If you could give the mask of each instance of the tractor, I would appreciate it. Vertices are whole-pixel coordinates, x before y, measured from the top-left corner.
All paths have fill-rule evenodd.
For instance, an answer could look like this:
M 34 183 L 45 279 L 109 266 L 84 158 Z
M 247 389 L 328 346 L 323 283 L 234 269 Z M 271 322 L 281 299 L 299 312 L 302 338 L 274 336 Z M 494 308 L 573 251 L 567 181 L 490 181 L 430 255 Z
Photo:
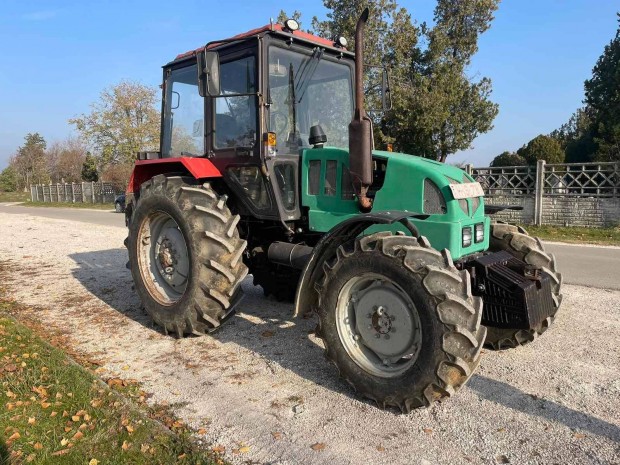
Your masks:
M 234 312 L 242 296 L 241 284 L 249 273 L 267 296 L 294 301 L 294 316 L 318 315 L 316 335 L 323 340 L 326 357 L 359 395 L 375 401 L 379 407 L 395 407 L 407 412 L 452 395 L 467 382 L 479 363 L 483 346 L 502 350 L 530 342 L 550 326 L 561 303 L 561 279 L 553 256 L 545 252 L 542 243 L 517 226 L 491 220 L 489 216 L 503 207 L 485 205 L 483 189 L 469 174 L 455 167 L 412 155 L 374 149 L 372 119 L 365 107 L 369 87 L 363 58 L 364 30 L 369 13 L 367 8 L 357 22 L 354 53 L 346 49 L 346 39 L 327 40 L 302 31 L 294 20 L 270 24 L 180 55 L 163 67 L 160 152 L 139 152 L 128 186 L 126 208 L 128 263 L 138 294 L 148 315 L 168 334 L 200 336 L 217 330 Z M 385 69 L 375 69 L 377 101 L 389 105 L 389 80 Z

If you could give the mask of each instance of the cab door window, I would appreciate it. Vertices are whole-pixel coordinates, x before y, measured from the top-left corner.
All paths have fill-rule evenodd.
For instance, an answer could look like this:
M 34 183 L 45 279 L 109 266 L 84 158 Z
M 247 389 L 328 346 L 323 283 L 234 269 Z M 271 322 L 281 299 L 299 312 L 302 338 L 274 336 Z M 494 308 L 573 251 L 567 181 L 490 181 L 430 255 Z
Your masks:
M 221 95 L 215 98 L 215 108 L 213 144 L 215 149 L 222 149 L 236 147 L 245 147 L 252 148 L 256 144 L 257 136 L 257 99 L 256 95 L 238 95 L 242 94 L 256 94 L 256 87 L 255 56 L 249 56 L 240 59 L 221 64 L 220 70 L 221 88 Z

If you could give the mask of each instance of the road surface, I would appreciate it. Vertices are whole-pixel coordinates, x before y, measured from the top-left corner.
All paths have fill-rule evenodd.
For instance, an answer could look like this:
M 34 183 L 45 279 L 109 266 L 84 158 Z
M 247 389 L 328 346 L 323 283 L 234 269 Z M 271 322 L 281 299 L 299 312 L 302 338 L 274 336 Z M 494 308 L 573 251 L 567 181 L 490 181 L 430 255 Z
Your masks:
M 562 311 L 550 330 L 531 344 L 514 350 L 495 352 L 485 350 L 480 366 L 468 384 L 448 401 L 406 414 L 380 408 L 357 397 L 324 358 L 322 342 L 315 336 L 316 319 L 292 318 L 292 305 L 266 299 L 248 276 L 242 285 L 246 296 L 229 322 L 208 336 L 177 339 L 165 335 L 146 315 L 132 286 L 123 239 L 122 216 L 110 213 L 44 209 L 21 211 L 4 207 L 0 212 L 0 283 L 20 305 L 19 318 L 33 318 L 49 331 L 61 331 L 69 348 L 101 364 L 96 372 L 104 379 L 121 377 L 138 380 L 150 404 L 167 403 L 184 423 L 203 433 L 197 439 L 225 451 L 225 459 L 232 464 L 311 465 L 426 465 L 457 464 L 478 465 L 517 464 L 608 465 L 620 463 L 620 349 L 620 291 L 564 285 Z M 39 215 L 63 214 L 95 219 L 95 225 Z M 115 222 L 106 227 L 101 221 Z
M 620 247 L 610 247 L 584 246 L 573 244 L 550 243 L 545 246 L 550 252 L 555 254 L 558 261 L 559 268 L 563 275 L 565 283 L 605 289 L 620 290 Z M 58 219 L 64 219 L 89 223 L 106 226 L 116 226 L 124 228 L 124 215 L 109 211 L 68 208 L 26 207 L 17 205 L 6 205 L 0 204 L 0 213 L 23 214 Z

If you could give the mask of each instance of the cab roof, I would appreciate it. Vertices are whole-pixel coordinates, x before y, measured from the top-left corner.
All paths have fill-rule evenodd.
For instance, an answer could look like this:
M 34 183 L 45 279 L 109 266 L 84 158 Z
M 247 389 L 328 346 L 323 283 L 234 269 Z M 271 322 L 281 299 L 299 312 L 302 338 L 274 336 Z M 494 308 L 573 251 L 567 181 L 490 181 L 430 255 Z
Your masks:
M 221 42 L 217 41 L 212 42 L 206 46 L 177 55 L 174 61 L 182 60 L 194 56 L 202 51 L 206 48 L 211 49 L 223 45 L 224 42 L 228 42 L 236 40 L 236 39 L 241 40 L 252 37 L 257 36 L 262 33 L 269 32 L 275 32 L 298 38 L 305 41 L 332 48 L 336 48 L 334 41 L 330 40 L 299 30 L 293 31 L 291 32 L 287 30 L 280 24 L 270 24 L 239 34 L 223 40 Z M 341 51 L 346 52 L 346 48 L 340 48 Z

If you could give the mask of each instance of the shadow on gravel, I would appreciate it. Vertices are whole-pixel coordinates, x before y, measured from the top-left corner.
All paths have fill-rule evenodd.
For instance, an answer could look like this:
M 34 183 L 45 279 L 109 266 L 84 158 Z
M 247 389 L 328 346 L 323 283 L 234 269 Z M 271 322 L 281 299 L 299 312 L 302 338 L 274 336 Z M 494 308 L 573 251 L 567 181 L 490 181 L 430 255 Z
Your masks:
M 466 385 L 480 397 L 506 407 L 534 416 L 538 416 L 554 422 L 563 424 L 572 429 L 586 431 L 592 434 L 605 437 L 615 441 L 620 441 L 620 427 L 595 417 L 556 403 L 524 392 L 506 383 L 479 375 L 474 375 Z
M 245 297 L 238 305 L 236 314 L 215 332 L 205 337 L 212 337 L 223 343 L 231 342 L 252 351 L 262 358 L 274 375 L 279 367 L 290 370 L 303 378 L 349 397 L 358 399 L 348 385 L 339 379 L 336 369 L 326 361 L 323 355 L 323 348 L 310 338 L 317 323 L 314 319 L 292 319 L 293 305 L 272 300 L 263 296 L 262 288 L 253 286 L 251 275 L 242 284 Z M 133 283 L 130 271 L 126 268 L 127 254 L 126 249 L 111 249 L 98 251 L 71 254 L 70 258 L 74 260 L 76 264 L 72 271 L 73 276 L 92 294 L 123 315 L 139 323 L 151 331 L 164 332 L 161 328 L 153 324 L 151 319 L 144 311 L 137 295 L 133 289 Z

